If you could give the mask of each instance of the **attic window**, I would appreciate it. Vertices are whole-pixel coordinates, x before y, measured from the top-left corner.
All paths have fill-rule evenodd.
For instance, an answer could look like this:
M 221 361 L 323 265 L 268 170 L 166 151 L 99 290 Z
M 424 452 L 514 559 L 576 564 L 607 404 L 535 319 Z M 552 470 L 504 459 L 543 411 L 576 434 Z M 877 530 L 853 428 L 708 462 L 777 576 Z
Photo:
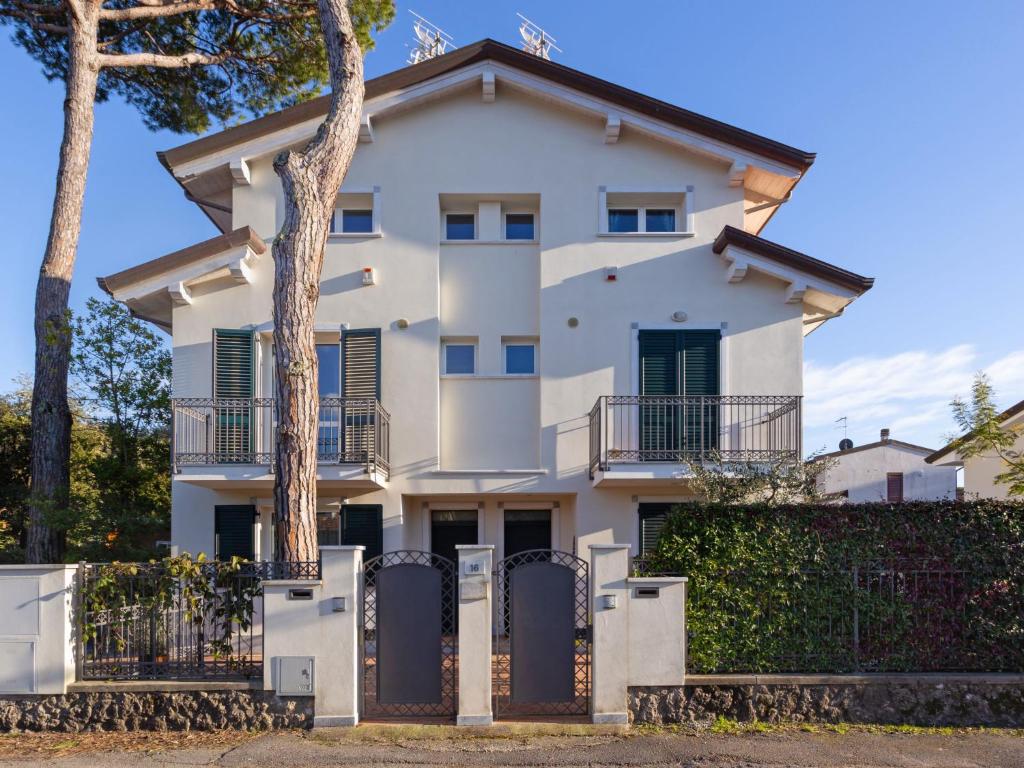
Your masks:
M 602 236 L 653 236 L 662 237 L 671 236 L 680 237 L 694 235 L 693 196 L 693 187 L 688 187 L 677 191 L 615 191 L 605 188 L 599 190 L 599 215 L 600 229 L 598 234 Z
M 381 235 L 380 219 L 379 186 L 369 191 L 346 191 L 339 193 L 331 219 L 330 234 L 331 238 L 356 238 L 377 237 Z

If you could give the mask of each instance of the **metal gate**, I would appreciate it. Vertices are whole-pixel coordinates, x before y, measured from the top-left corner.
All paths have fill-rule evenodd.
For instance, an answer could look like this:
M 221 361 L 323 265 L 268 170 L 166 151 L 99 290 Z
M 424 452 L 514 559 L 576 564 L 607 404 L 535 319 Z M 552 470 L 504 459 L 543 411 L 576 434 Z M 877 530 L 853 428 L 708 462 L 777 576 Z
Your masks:
M 457 635 L 451 633 L 456 607 L 456 565 L 451 560 L 429 552 L 404 550 L 382 554 L 364 564 L 363 629 L 363 718 L 384 717 L 454 717 L 457 708 L 456 679 Z
M 588 567 L 585 561 L 571 554 L 549 549 L 539 549 L 517 553 L 499 562 L 495 572 L 498 609 L 495 637 L 495 715 L 586 715 L 589 711 L 590 687 L 590 628 L 588 604 Z

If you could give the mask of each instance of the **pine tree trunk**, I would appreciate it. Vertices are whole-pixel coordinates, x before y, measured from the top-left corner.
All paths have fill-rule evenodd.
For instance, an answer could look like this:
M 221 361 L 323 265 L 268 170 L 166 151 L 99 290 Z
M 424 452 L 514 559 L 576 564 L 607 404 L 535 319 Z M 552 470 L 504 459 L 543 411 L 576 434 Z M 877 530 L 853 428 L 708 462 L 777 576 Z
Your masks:
M 67 396 L 67 386 L 71 346 L 68 299 L 81 228 L 83 203 L 94 125 L 94 105 L 98 75 L 95 63 L 98 6 L 82 3 L 80 20 L 68 13 L 71 32 L 68 38 L 68 69 L 64 107 L 64 130 L 49 235 L 38 280 L 35 307 L 35 362 L 31 420 L 31 491 L 28 508 L 29 523 L 26 552 L 27 563 L 57 563 L 63 560 L 65 549 L 64 525 L 59 520 L 69 501 L 71 416 Z
M 345 0 L 318 0 L 318 8 L 326 45 L 332 88 L 330 110 L 314 139 L 300 152 L 285 152 L 275 158 L 274 167 L 282 182 L 285 202 L 284 224 L 274 243 L 275 280 L 273 294 L 277 430 L 274 469 L 275 529 L 280 558 L 290 562 L 317 560 L 316 503 L 317 440 L 319 419 L 318 374 L 314 332 L 315 314 L 320 292 L 320 279 L 331 214 L 356 147 L 364 93 L 362 53 L 354 32 Z

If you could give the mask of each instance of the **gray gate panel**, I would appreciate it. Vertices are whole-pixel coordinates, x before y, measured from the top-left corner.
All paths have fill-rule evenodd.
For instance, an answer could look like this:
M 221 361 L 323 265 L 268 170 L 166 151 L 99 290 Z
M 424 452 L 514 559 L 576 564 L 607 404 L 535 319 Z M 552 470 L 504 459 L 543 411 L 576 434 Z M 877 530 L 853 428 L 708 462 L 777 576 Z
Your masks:
M 419 564 L 401 564 L 382 568 L 376 575 L 377 700 L 382 704 L 440 704 L 442 697 L 442 574 L 438 569 Z
M 568 567 L 549 562 L 536 562 L 516 565 L 510 574 L 510 613 L 511 699 L 513 703 L 547 703 L 572 701 L 575 697 L 575 587 L 576 573 Z

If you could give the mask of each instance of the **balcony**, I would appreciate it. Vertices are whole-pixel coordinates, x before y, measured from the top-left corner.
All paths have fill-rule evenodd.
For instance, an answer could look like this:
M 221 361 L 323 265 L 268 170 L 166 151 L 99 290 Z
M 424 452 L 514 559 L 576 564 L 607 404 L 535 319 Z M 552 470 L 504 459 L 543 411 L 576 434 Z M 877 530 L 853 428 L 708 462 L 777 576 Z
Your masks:
M 238 487 L 254 481 L 259 485 L 273 485 L 271 470 L 275 449 L 274 428 L 276 421 L 275 401 L 271 398 L 216 399 L 208 398 L 172 399 L 172 470 L 187 481 L 211 487 Z M 379 488 L 390 476 L 390 416 L 376 399 L 325 398 L 320 401 L 318 436 L 318 485 L 346 488 Z
M 595 486 L 639 486 L 679 481 L 685 478 L 687 464 L 712 461 L 719 456 L 725 462 L 799 461 L 801 457 L 801 396 L 600 396 L 589 414 L 590 446 L 589 473 Z

